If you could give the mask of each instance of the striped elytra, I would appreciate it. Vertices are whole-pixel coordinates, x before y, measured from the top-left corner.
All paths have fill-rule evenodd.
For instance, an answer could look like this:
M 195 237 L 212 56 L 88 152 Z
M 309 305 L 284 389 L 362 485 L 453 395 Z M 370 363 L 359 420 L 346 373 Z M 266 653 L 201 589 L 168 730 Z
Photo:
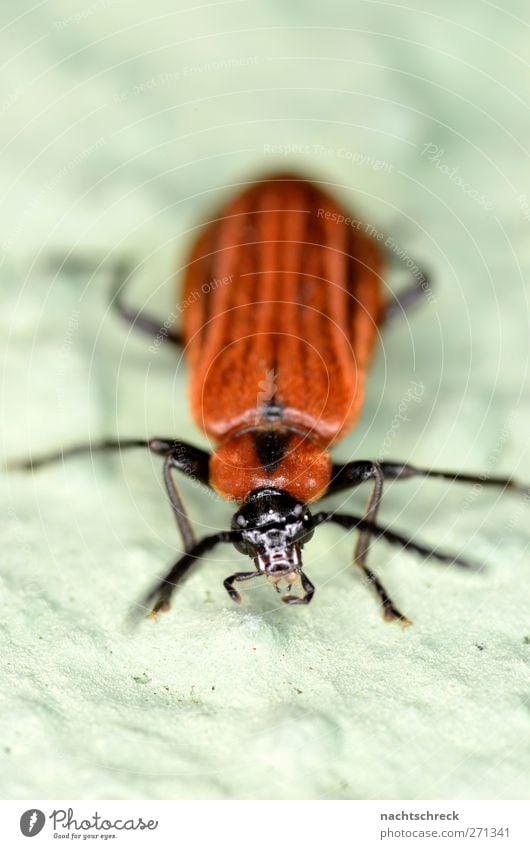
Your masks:
M 325 190 L 299 177 L 280 175 L 251 184 L 214 215 L 202 231 L 190 255 L 182 298 L 186 306 L 183 329 L 190 372 L 190 402 L 195 421 L 217 447 L 211 462 L 211 483 L 224 497 L 242 500 L 251 490 L 261 486 L 276 486 L 309 503 L 326 492 L 332 467 L 327 448 L 354 426 L 362 408 L 366 372 L 378 333 L 383 307 L 381 286 L 382 256 L 377 245 Z

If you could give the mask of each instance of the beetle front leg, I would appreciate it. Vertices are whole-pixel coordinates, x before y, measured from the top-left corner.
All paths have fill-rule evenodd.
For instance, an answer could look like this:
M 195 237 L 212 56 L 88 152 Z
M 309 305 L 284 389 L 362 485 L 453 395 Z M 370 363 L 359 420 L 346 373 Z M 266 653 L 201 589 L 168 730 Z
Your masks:
M 233 587 L 234 582 L 245 581 L 263 574 L 259 571 L 254 571 L 252 572 L 240 572 L 234 574 L 223 581 L 223 585 L 233 601 L 240 604 L 242 600 L 240 593 Z
M 149 618 L 156 619 L 158 614 L 169 610 L 172 595 L 179 585 L 204 554 L 220 543 L 237 542 L 240 538 L 240 533 L 231 531 L 221 531 L 199 541 L 188 551 L 176 561 L 164 578 L 160 579 L 150 592 L 144 597 L 142 601 L 131 613 L 131 617 L 136 617 L 140 609 L 151 608 Z

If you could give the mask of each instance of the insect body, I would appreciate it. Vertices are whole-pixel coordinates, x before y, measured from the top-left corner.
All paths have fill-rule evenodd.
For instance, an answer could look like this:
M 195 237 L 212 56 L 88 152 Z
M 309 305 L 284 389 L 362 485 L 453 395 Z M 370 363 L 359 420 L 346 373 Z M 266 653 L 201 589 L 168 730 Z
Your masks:
M 329 449 L 356 424 L 362 407 L 366 374 L 381 325 L 422 293 L 427 277 L 416 280 L 399 301 L 385 302 L 381 278 L 385 261 L 378 243 L 325 191 L 301 178 L 281 174 L 245 188 L 206 225 L 193 249 L 188 266 L 183 296 L 186 305 L 182 337 L 169 337 L 185 347 L 190 376 L 190 402 L 195 421 L 215 446 L 212 455 L 175 439 L 111 440 L 90 446 L 80 446 L 18 465 L 37 467 L 70 453 L 143 447 L 164 456 L 164 480 L 186 551 L 146 600 L 154 614 L 167 608 L 176 585 L 203 554 L 218 543 L 229 542 L 252 559 L 254 570 L 234 573 L 223 582 L 232 600 L 241 600 L 235 584 L 263 574 L 279 591 L 282 584 L 288 585 L 282 600 L 289 604 L 308 604 L 315 591 L 302 566 L 302 549 L 319 524 L 330 521 L 359 532 L 353 559 L 380 597 L 385 618 L 408 624 L 366 562 L 371 538 L 375 535 L 430 557 L 465 567 L 472 565 L 450 554 L 429 549 L 375 523 L 385 480 L 425 476 L 503 486 L 522 491 L 512 480 L 422 469 L 401 463 L 358 460 L 340 466 L 333 463 Z M 239 505 L 231 527 L 197 542 L 173 477 L 174 470 L 191 476 Z M 312 515 L 308 506 L 325 496 L 366 482 L 371 483 L 371 493 L 363 517 L 322 511 Z M 115 303 L 122 316 L 151 333 L 160 332 L 160 323 L 125 307 L 121 282 Z M 302 594 L 291 594 L 291 586 L 300 581 Z

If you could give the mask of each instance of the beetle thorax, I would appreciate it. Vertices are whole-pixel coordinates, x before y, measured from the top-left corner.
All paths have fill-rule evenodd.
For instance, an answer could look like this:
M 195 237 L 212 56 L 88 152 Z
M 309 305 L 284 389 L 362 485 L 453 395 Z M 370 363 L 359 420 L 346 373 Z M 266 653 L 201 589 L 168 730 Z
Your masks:
M 254 428 L 230 435 L 217 449 L 210 461 L 210 481 L 215 490 L 226 498 L 244 501 L 252 491 L 268 488 L 287 492 L 302 503 L 308 503 L 322 496 L 330 483 L 332 464 L 329 453 L 308 436 L 290 429 L 268 428 Z

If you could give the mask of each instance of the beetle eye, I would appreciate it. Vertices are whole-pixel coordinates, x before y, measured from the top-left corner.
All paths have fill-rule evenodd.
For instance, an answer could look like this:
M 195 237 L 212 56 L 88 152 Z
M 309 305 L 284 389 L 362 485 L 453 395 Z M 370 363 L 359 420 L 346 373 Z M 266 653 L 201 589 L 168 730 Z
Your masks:
M 242 527 L 245 526 L 246 526 L 247 522 L 244 516 L 242 515 L 238 515 L 236 521 L 238 525 Z

